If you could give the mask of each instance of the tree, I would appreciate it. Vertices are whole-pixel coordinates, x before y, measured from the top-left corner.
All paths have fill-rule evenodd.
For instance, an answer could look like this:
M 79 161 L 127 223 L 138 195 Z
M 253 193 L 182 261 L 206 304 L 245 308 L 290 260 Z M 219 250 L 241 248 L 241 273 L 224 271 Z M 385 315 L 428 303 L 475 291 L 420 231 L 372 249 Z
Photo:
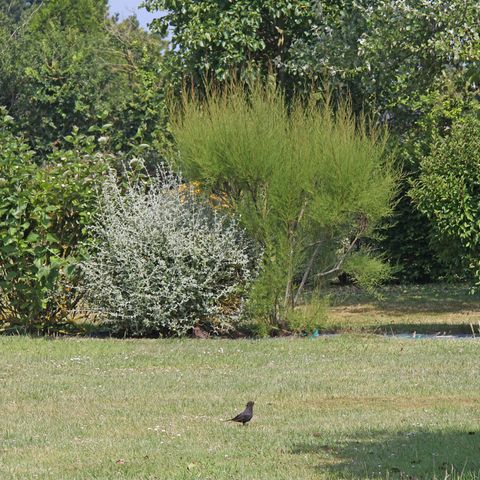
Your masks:
M 306 106 L 298 97 L 287 107 L 282 91 L 271 84 L 264 88 L 257 83 L 247 93 L 242 85 L 234 84 L 222 91 L 210 90 L 204 103 L 193 95 L 185 95 L 180 109 L 173 121 L 172 129 L 180 155 L 179 166 L 189 180 L 199 181 L 207 193 L 222 196 L 233 211 L 237 212 L 246 229 L 265 249 L 263 269 L 255 286 L 252 304 L 261 312 L 278 320 L 301 299 L 302 290 L 312 277 L 317 280 L 338 274 L 346 268 L 362 284 L 365 271 L 370 274 L 368 282 L 374 282 L 387 274 L 387 268 L 370 268 L 381 264 L 370 251 L 358 248 L 359 240 L 373 235 L 376 227 L 391 211 L 391 201 L 396 189 L 396 177 L 391 160 L 385 152 L 386 134 L 364 119 L 357 122 L 346 102 L 339 104 L 335 114 L 327 99 L 319 108 L 313 98 Z M 374 281 L 373 270 L 378 274 Z
M 326 75 L 341 86 L 346 85 L 360 105 L 365 102 L 379 109 L 381 114 L 386 115 L 392 127 L 402 134 L 422 117 L 430 114 L 438 101 L 440 93 L 463 93 L 464 98 L 475 97 L 478 88 L 480 53 L 478 26 L 480 18 L 477 2 L 473 0 L 456 0 L 452 2 L 404 0 L 350 1 L 333 2 L 320 0 L 313 35 L 306 39 L 297 39 L 292 49 L 292 60 L 286 67 L 306 76 L 322 77 Z
M 224 0 L 218 1 L 206 0 L 191 2 L 179 2 L 172 0 L 147 0 L 143 2 L 150 11 L 167 10 L 167 14 L 153 21 L 152 30 L 164 36 L 170 31 L 172 47 L 169 52 L 168 59 L 173 79 L 191 78 L 197 84 L 203 84 L 204 79 L 227 80 L 234 76 L 247 79 L 253 77 L 259 72 L 264 75 L 271 69 L 276 69 L 282 83 L 287 86 L 292 80 L 283 67 L 290 59 L 290 45 L 299 38 L 308 38 L 311 32 L 314 12 L 311 0 L 242 0 L 236 1 Z
M 165 127 L 166 117 L 164 97 L 166 93 L 162 76 L 158 74 L 162 63 L 164 42 L 139 28 L 135 22 L 128 20 L 119 24 L 106 18 L 104 3 L 83 2 L 86 11 L 82 15 L 76 10 L 81 21 L 71 16 L 72 12 L 67 8 L 70 3 L 65 0 L 46 3 L 32 15 L 29 22 L 18 29 L 13 37 L 7 27 L 0 28 L 0 38 L 5 49 L 0 57 L 0 105 L 4 105 L 15 119 L 17 131 L 23 133 L 38 155 L 66 146 L 65 138 L 76 126 L 84 135 L 93 131 L 107 141 L 102 148 L 127 151 L 139 145 L 152 144 L 151 150 L 159 150 L 165 142 Z M 61 11 L 52 10 L 56 4 Z M 77 10 L 82 3 L 74 3 Z
M 99 31 L 102 27 L 108 13 L 108 0 L 44 0 L 41 6 L 30 21 L 31 29 L 35 31 L 41 31 L 48 30 L 52 23 L 61 30 L 70 28 L 74 28 L 80 32 L 85 33 L 91 33 Z

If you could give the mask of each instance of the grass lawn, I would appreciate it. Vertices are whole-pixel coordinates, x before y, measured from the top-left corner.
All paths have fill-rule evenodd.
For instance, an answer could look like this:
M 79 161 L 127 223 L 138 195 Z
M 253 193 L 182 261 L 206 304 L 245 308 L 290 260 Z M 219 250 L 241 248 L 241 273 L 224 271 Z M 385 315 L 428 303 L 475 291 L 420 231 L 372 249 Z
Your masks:
M 450 334 L 461 333 L 470 334 L 474 333 L 480 335 L 480 294 L 470 295 L 468 285 L 436 284 L 432 285 L 404 285 L 383 287 L 380 292 L 383 297 L 380 301 L 363 294 L 354 287 L 348 287 L 332 289 L 331 300 L 333 307 L 328 318 L 322 325 L 324 330 L 334 332 L 342 331 L 380 333 L 399 333 L 406 332 Z
M 217 340 L 191 340 L 33 339 L 26 337 L 0 337 L 0 479 L 319 479 L 382 478 L 427 479 L 480 478 L 480 340 L 402 340 L 369 336 L 347 335 L 315 339 Z M 240 412 L 250 398 L 255 401 L 255 417 L 246 427 L 222 420 Z

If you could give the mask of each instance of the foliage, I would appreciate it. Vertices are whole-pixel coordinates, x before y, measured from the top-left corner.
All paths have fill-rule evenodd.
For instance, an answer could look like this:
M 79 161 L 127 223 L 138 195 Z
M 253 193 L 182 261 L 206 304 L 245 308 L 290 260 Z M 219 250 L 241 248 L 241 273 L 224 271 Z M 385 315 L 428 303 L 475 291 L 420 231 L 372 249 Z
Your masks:
M 60 27 L 60 29 L 74 28 L 78 31 L 84 33 L 92 33 L 101 29 L 108 12 L 108 0 L 44 0 L 41 6 L 30 21 L 30 27 L 35 31 L 48 30 L 52 24 Z
M 120 24 L 108 24 L 108 28 L 110 41 L 118 51 L 123 63 L 123 80 L 127 82 L 123 100 L 119 105 L 111 101 L 112 115 L 112 127 L 108 134 L 112 137 L 112 145 L 117 150 L 129 150 L 134 153 L 140 153 L 144 159 L 149 154 L 162 154 L 171 148 L 171 141 L 168 131 L 168 115 L 166 103 L 170 88 L 162 73 L 164 69 L 163 50 L 166 46 L 166 42 L 161 41 L 157 36 L 144 32 L 131 17 Z
M 353 278 L 355 278 L 356 284 L 364 290 L 372 295 L 376 295 L 378 291 L 378 287 L 384 282 L 391 279 L 393 271 L 392 269 L 381 257 L 373 255 L 367 248 L 360 251 L 353 253 L 346 261 L 344 265 L 344 271 Z
M 144 3 L 150 11 L 166 11 L 166 14 L 154 20 L 150 28 L 164 36 L 170 31 L 172 47 L 168 53 L 168 62 L 173 82 L 183 78 L 192 78 L 194 82 L 202 84 L 204 79 L 229 80 L 233 75 L 245 79 L 250 79 L 259 72 L 266 74 L 270 68 L 277 69 L 282 83 L 289 84 L 292 80 L 282 66 L 290 60 L 290 46 L 297 38 L 309 38 L 314 14 L 311 0 L 268 0 L 210 1 L 180 2 L 173 0 L 146 0 Z
M 68 7 L 73 1 L 62 0 L 62 12 L 49 13 L 56 3 L 48 3 L 37 10 L 27 23 L 12 36 L 8 26 L 0 27 L 0 37 L 3 51 L 0 57 L 0 105 L 4 105 L 16 120 L 16 130 L 26 135 L 31 146 L 41 154 L 66 146 L 64 139 L 76 126 L 83 135 L 93 131 L 104 136 L 107 141 L 105 148 L 116 151 L 129 151 L 151 145 L 150 150 L 159 150 L 165 143 L 164 81 L 159 73 L 164 42 L 142 30 L 131 19 L 119 24 L 103 17 L 101 2 L 75 2 L 74 12 L 84 6 L 86 10 L 79 18 L 93 26 L 87 27 L 74 20 Z M 94 15 L 89 9 L 101 10 L 98 15 Z
M 2 329 L 18 327 L 26 331 L 43 331 L 65 320 L 79 298 L 72 288 L 77 273 L 75 267 L 81 254 L 80 244 L 85 238 L 85 227 L 90 223 L 96 201 L 95 186 L 99 181 L 106 166 L 106 159 L 100 154 L 94 154 L 88 139 L 70 135 L 71 149 L 51 154 L 41 167 L 33 161 L 34 152 L 29 149 L 26 143 L 11 133 L 7 124 L 13 120 L 2 112 L 0 120 L 0 320 L 3 324 Z
M 253 245 L 233 220 L 220 211 L 216 211 L 170 172 L 161 170 L 157 176 L 150 178 L 147 189 L 144 182 L 131 182 L 124 191 L 117 185 L 115 176 L 110 176 L 104 185 L 100 212 L 93 231 L 96 243 L 90 259 L 83 263 L 84 289 L 93 308 L 104 314 L 106 324 L 110 326 L 113 332 L 136 336 L 159 336 L 184 335 L 197 326 L 216 333 L 226 332 L 234 328 L 240 319 L 244 297 L 255 274 L 255 259 L 253 255 Z
M 473 96 L 478 78 L 478 66 L 480 51 L 478 27 L 480 19 L 477 2 L 473 0 L 457 0 L 450 2 L 433 1 L 399 0 L 359 1 L 346 0 L 335 3 L 320 1 L 313 35 L 308 43 L 300 39 L 296 42 L 293 59 L 290 68 L 304 75 L 322 76 L 326 74 L 341 87 L 345 85 L 354 93 L 354 99 L 375 104 L 383 113 L 387 114 L 395 128 L 404 131 L 421 115 L 427 115 L 439 102 L 431 97 L 454 90 Z M 450 109 L 455 106 L 442 105 Z
M 432 1 L 426 0 L 279 0 L 198 1 L 146 0 L 147 8 L 167 13 L 153 23 L 154 34 L 144 32 L 132 18 L 120 23 L 109 17 L 107 0 L 0 0 L 0 109 L 0 162 L 1 318 L 34 329 L 63 318 L 79 297 L 66 287 L 76 282 L 75 269 L 95 206 L 95 189 L 113 158 L 122 151 L 145 159 L 150 169 L 172 149 L 166 98 L 186 83 L 207 102 L 204 112 L 200 99 L 184 102 L 193 118 L 175 124 L 182 165 L 197 189 L 215 195 L 215 202 L 241 214 L 241 223 L 265 248 L 266 254 L 250 306 L 289 323 L 300 310 L 290 308 L 300 301 L 303 289 L 343 270 L 369 291 L 391 273 L 370 246 L 383 247 L 390 262 L 403 266 L 402 279 L 420 281 L 471 274 L 479 278 L 476 160 L 480 74 L 480 12 L 475 0 Z M 317 119 L 313 100 L 307 100 L 311 84 L 330 83 L 337 115 L 322 112 Z M 395 174 L 386 153 L 393 151 L 405 174 L 395 202 L 394 216 L 388 216 Z M 260 95 L 258 77 L 271 84 L 274 76 L 286 97 L 277 103 L 272 85 Z M 389 139 L 361 114 L 365 108 L 375 119 L 389 124 Z M 209 84 L 224 84 L 228 94 L 209 90 Z M 232 78 L 240 81 L 245 91 L 229 87 Z M 161 38 L 170 27 L 171 49 Z M 368 200 L 377 189 L 380 194 L 377 206 Z M 351 106 L 344 101 L 346 91 L 351 95 Z M 372 235 L 383 226 L 383 238 Z M 297 92 L 306 102 L 305 106 L 295 97 Z M 358 159 L 350 152 L 358 148 Z
M 420 210 L 431 220 L 434 227 L 432 242 L 442 261 L 458 272 L 466 269 L 471 272 L 480 284 L 480 119 L 478 115 L 467 117 L 453 125 L 450 134 L 445 137 L 438 136 L 431 149 L 431 153 L 423 158 L 420 167 L 420 174 L 410 193 Z
M 242 85 L 232 84 L 223 90 L 210 90 L 205 103 L 193 95 L 184 94 L 182 105 L 172 123 L 172 130 L 180 153 L 179 166 L 189 179 L 199 181 L 209 193 L 223 195 L 239 215 L 244 226 L 265 248 L 263 269 L 255 285 L 252 306 L 259 312 L 278 319 L 299 300 L 303 288 L 313 275 L 318 279 L 340 273 L 344 261 L 356 247 L 360 238 L 372 236 L 376 226 L 391 212 L 391 201 L 397 185 L 391 159 L 385 153 L 386 133 L 363 119 L 357 123 L 348 103 L 340 103 L 334 114 L 327 98 L 319 107 L 313 97 L 307 105 L 295 98 L 288 108 L 281 91 L 271 84 L 265 87 L 258 83 L 247 93 Z
M 394 146 L 408 176 L 416 178 L 420 159 L 428 154 L 433 141 L 474 106 L 478 98 L 480 51 L 480 39 L 478 29 L 480 13 L 476 0 L 457 0 L 449 2 L 421 0 L 380 0 L 373 2 L 367 0 L 332 2 L 318 0 L 318 13 L 311 36 L 297 40 L 291 49 L 290 62 L 284 66 L 292 75 L 327 79 L 341 92 L 349 91 L 353 96 L 355 112 L 365 107 L 377 111 L 390 124 Z M 411 280 L 437 279 L 442 270 L 429 243 L 431 227 L 426 217 L 418 211 L 405 194 L 409 187 L 405 182 L 396 209 L 392 227 L 387 230 L 387 239 L 383 243 L 391 259 L 402 264 L 404 271 L 403 276 Z
M 293 309 L 287 312 L 285 320 L 285 324 L 288 331 L 299 334 L 311 334 L 320 329 L 328 317 L 328 309 L 329 299 L 320 292 L 313 292 L 308 302 Z
M 106 1 L 49 0 L 24 12 L 9 10 L 10 15 L 0 15 L 0 105 L 7 108 L 1 111 L 1 195 L 0 238 L 3 250 L 0 258 L 1 318 L 3 328 L 22 328 L 28 331 L 43 331 L 57 327 L 69 314 L 80 298 L 75 288 L 79 273 L 75 266 L 82 257 L 82 244 L 89 239 L 86 229 L 96 209 L 96 189 L 108 165 L 117 161 L 109 152 L 131 151 L 142 154 L 154 161 L 168 142 L 165 135 L 164 84 L 159 73 L 165 42 L 143 31 L 133 19 L 118 23 L 107 18 Z M 8 7 L 23 6 L 18 2 Z
M 270 65 L 289 92 L 302 90 L 313 82 L 329 82 L 340 97 L 347 92 L 352 95 L 354 112 L 359 113 L 365 108 L 378 112 L 382 119 L 388 121 L 394 134 L 389 139 L 406 174 L 392 219 L 381 244 L 391 259 L 403 267 L 400 277 L 411 281 L 426 280 L 440 277 L 445 270 L 437 260 L 429 242 L 431 226 L 427 218 L 415 208 L 408 196 L 408 177 L 417 178 L 419 160 L 428 153 L 434 137 L 471 109 L 478 95 L 479 47 L 478 25 L 480 18 L 477 2 L 473 0 L 447 2 L 380 0 L 374 2 L 363 0 L 280 2 L 180 2 L 160 0 L 146 0 L 147 8 L 167 11 L 166 15 L 154 21 L 155 30 L 165 35 L 170 26 L 173 47 L 168 54 L 167 67 L 174 81 L 191 76 L 195 85 L 205 79 L 226 81 L 233 76 L 250 81 L 260 69 L 265 74 Z
M 396 267 L 395 278 L 403 283 L 423 283 L 434 282 L 445 278 L 446 272 L 445 266 L 439 261 L 430 241 L 432 227 L 427 217 L 418 210 L 408 195 L 409 185 L 406 178 L 416 178 L 411 174 L 405 178 L 396 201 L 393 214 L 385 223 L 385 228 L 380 239 L 376 244 Z
M 9 19 L 15 23 L 19 22 L 23 15 L 26 10 L 27 12 L 29 8 L 33 6 L 37 6 L 42 3 L 42 0 L 0 0 L 0 20 L 2 15 Z

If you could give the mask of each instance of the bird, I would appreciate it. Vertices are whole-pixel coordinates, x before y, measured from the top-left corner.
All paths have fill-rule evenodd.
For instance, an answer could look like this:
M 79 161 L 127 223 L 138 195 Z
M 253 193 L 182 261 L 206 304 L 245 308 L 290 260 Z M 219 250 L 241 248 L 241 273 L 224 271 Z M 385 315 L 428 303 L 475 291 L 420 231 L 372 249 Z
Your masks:
M 193 334 L 195 338 L 204 339 L 210 338 L 209 337 L 209 336 L 208 332 L 207 332 L 198 326 L 195 326 L 193 329 Z
M 237 415 L 233 418 L 224 421 L 232 421 L 242 423 L 245 427 L 245 424 L 249 422 L 252 419 L 253 415 L 253 408 L 254 402 L 252 401 L 248 401 L 250 402 L 247 402 L 245 410 Z

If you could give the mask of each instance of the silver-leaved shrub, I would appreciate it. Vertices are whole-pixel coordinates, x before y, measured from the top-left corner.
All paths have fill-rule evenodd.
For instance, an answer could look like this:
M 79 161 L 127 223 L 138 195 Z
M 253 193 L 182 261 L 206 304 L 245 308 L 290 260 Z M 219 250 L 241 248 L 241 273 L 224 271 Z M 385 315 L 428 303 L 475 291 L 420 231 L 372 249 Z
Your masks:
M 89 306 L 99 313 L 113 332 L 134 336 L 161 336 L 184 335 L 197 326 L 211 332 L 220 333 L 234 329 L 241 317 L 244 300 L 257 271 L 258 251 L 237 223 L 224 209 L 216 208 L 196 191 L 167 170 L 161 170 L 145 182 L 135 182 L 121 188 L 112 173 L 103 186 L 100 212 L 92 231 L 95 241 L 89 260 L 83 263 L 83 287 Z

